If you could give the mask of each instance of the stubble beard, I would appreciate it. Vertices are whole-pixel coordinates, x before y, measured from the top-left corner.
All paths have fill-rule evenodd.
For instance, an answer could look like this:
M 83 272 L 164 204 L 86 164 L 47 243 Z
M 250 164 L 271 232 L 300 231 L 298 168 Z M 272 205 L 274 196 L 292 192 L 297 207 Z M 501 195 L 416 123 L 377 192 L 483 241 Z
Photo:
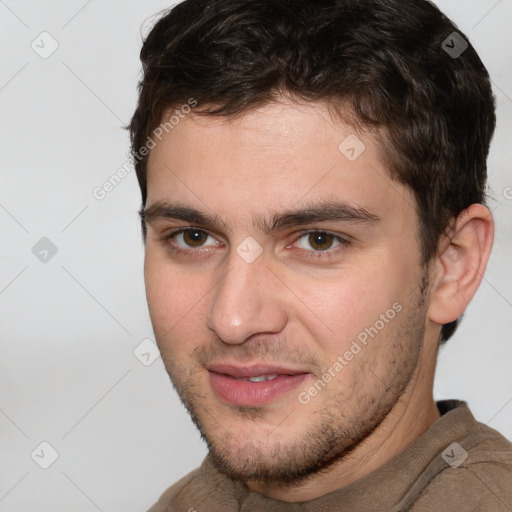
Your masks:
M 293 439 L 282 437 L 278 426 L 265 437 L 252 439 L 243 432 L 235 432 L 216 418 L 211 412 L 206 396 L 195 387 L 192 372 L 188 373 L 186 381 L 181 377 L 186 373 L 166 361 L 166 367 L 172 383 L 209 449 L 209 458 L 216 468 L 231 479 L 244 482 L 254 482 L 274 488 L 282 488 L 305 481 L 311 476 L 325 471 L 350 454 L 381 425 L 397 403 L 411 382 L 419 361 L 424 337 L 427 302 L 428 276 L 424 274 L 413 304 L 400 313 L 402 320 L 394 336 L 394 360 L 379 377 L 370 369 L 379 382 L 379 388 L 368 390 L 352 402 L 352 406 L 358 409 L 349 410 L 349 417 L 343 412 L 345 404 L 334 398 L 316 414 L 314 420 L 306 432 L 300 433 Z M 264 407 L 232 407 L 253 428 L 266 414 Z M 379 343 L 379 335 L 370 342 Z M 283 420 L 288 421 L 286 414 L 283 410 Z M 267 360 L 271 350 L 267 350 Z

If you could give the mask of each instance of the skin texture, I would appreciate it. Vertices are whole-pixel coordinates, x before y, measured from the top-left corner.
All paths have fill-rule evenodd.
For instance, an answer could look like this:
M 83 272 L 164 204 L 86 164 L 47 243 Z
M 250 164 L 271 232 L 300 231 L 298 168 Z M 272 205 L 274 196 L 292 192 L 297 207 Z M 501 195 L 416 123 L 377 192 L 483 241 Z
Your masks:
M 492 218 L 485 206 L 473 205 L 453 225 L 451 237 L 440 240 L 441 254 L 426 267 L 422 264 L 415 201 L 410 190 L 391 180 L 381 161 L 375 137 L 369 133 L 357 134 L 367 149 L 352 162 L 337 147 L 354 129 L 332 118 L 325 106 L 282 100 L 235 119 L 188 115 L 151 150 L 148 166 L 148 208 L 160 202 L 171 202 L 217 216 L 223 223 L 213 226 L 156 216 L 148 218 L 145 265 L 147 298 L 156 339 L 171 380 L 202 434 L 220 470 L 268 497 L 293 502 L 310 500 L 355 481 L 383 464 L 429 428 L 440 415 L 431 396 L 441 324 L 459 317 L 479 285 L 492 243 Z M 241 365 L 269 363 L 308 373 L 301 385 L 260 407 L 240 407 L 225 402 L 214 393 L 206 366 L 220 362 Z M 261 229 L 263 222 L 271 223 L 274 215 L 324 201 L 337 201 L 361 208 L 379 218 L 374 222 L 326 221 L 303 225 L 290 225 L 268 234 Z M 332 369 L 358 336 L 394 307 L 400 310 L 350 359 L 339 372 Z M 263 252 L 249 264 L 236 251 L 247 237 L 255 238 Z M 331 380 L 305 404 L 298 399 L 331 368 Z M 184 227 L 198 228 L 193 237 L 178 234 L 163 240 Z M 310 230 L 323 231 L 335 237 L 311 238 Z M 176 253 L 175 248 L 188 249 L 190 253 Z M 349 241 L 341 245 L 337 236 Z

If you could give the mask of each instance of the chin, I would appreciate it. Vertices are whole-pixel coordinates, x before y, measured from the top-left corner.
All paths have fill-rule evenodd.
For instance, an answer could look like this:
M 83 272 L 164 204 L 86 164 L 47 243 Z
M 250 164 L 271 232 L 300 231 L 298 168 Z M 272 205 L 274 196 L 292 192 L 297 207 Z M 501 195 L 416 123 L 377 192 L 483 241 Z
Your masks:
M 210 460 L 218 470 L 233 480 L 245 482 L 253 482 L 276 488 L 290 486 L 306 479 L 317 472 L 325 470 L 330 467 L 353 450 L 364 437 L 364 433 L 358 438 L 354 438 L 347 432 L 342 432 L 338 429 L 332 430 L 326 438 L 325 431 L 321 432 L 316 427 L 299 432 L 295 432 L 268 425 L 261 429 L 257 422 L 248 424 L 245 429 L 238 425 L 228 429 L 208 429 L 200 428 L 201 434 L 209 449 Z

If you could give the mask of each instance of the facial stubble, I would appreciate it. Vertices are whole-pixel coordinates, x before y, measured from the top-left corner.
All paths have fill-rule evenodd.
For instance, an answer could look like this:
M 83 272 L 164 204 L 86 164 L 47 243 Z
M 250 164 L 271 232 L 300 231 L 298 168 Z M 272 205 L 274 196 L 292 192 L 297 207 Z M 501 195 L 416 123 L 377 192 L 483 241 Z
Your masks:
M 293 414 L 298 403 L 292 404 L 291 412 L 283 411 L 283 418 L 271 429 L 265 427 L 266 437 L 252 439 L 239 429 L 232 430 L 229 425 L 218 420 L 212 410 L 205 393 L 200 391 L 195 383 L 194 375 L 204 372 L 204 366 L 201 362 L 192 370 L 185 371 L 172 365 L 172 357 L 164 360 L 172 383 L 208 447 L 210 460 L 220 471 L 232 479 L 244 482 L 257 482 L 263 485 L 278 488 L 300 483 L 313 475 L 327 470 L 339 461 L 348 456 L 376 430 L 388 416 L 410 384 L 419 363 L 425 330 L 428 284 L 428 274 L 426 271 L 413 297 L 400 313 L 401 322 L 391 343 L 393 354 L 380 354 L 389 356 L 388 365 L 378 376 L 369 366 L 361 366 L 362 378 L 370 372 L 378 382 L 378 388 L 366 390 L 355 400 L 356 410 L 346 411 L 345 399 L 334 396 L 320 410 L 316 411 L 307 431 L 290 440 L 280 425 L 293 420 Z M 230 411 L 252 428 L 264 422 L 267 412 L 265 407 L 239 407 L 231 406 Z M 256 345 L 254 351 L 249 347 L 244 347 L 244 352 L 268 361 L 277 353 L 282 353 L 279 349 L 265 343 Z M 204 361 L 204 355 L 196 352 L 195 360 Z M 379 344 L 379 334 L 370 342 Z M 355 358 L 350 364 L 360 364 Z M 226 352 L 237 347 L 224 348 Z

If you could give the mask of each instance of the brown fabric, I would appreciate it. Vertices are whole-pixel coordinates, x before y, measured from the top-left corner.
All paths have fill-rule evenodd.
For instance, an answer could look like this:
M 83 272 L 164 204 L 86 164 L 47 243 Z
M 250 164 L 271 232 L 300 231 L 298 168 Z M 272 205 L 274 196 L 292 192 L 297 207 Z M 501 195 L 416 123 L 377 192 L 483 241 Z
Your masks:
M 512 444 L 496 430 L 476 421 L 465 402 L 454 400 L 445 400 L 437 403 L 441 416 L 427 431 L 381 467 L 350 485 L 308 502 L 288 503 L 269 499 L 262 495 L 248 490 L 244 483 L 235 482 L 218 472 L 207 457 L 199 468 L 190 473 L 167 490 L 148 512 L 346 512 L 350 511 L 365 512 L 512 512 Z M 454 441 L 467 452 L 467 459 L 455 468 L 456 463 L 461 461 L 457 456 L 457 451 L 449 448 Z

